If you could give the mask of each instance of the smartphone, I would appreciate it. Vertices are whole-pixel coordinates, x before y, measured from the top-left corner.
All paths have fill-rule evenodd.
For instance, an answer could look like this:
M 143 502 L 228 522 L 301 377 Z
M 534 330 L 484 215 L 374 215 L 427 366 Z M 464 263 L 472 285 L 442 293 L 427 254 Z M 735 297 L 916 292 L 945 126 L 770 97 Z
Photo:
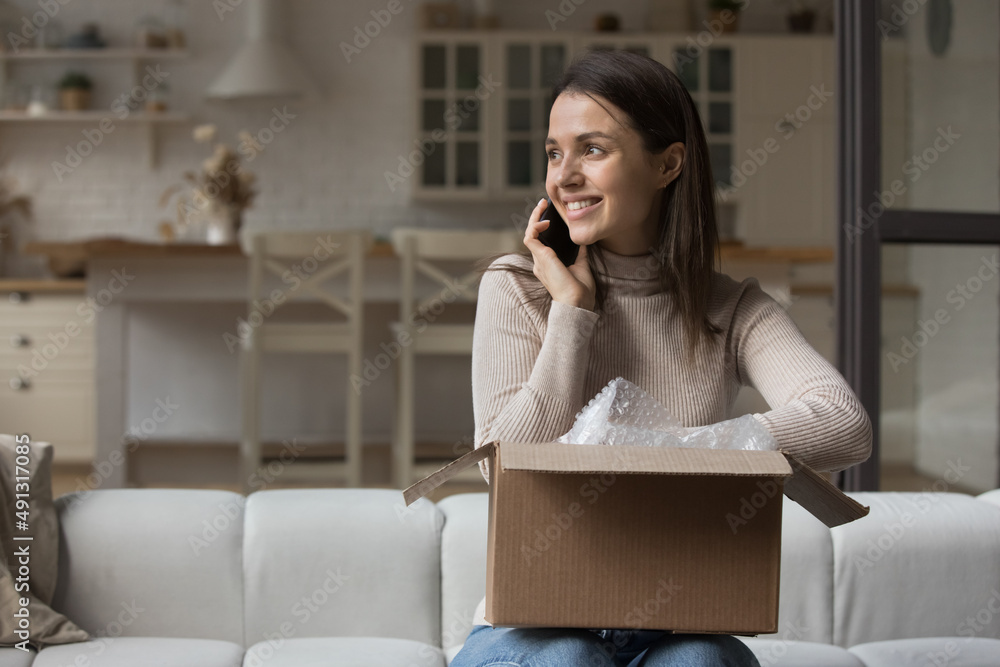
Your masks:
M 567 224 L 549 198 L 546 198 L 547 205 L 541 215 L 541 220 L 549 220 L 550 224 L 546 229 L 539 233 L 539 240 L 544 244 L 552 248 L 562 263 L 568 267 L 576 261 L 579 251 L 579 246 L 572 241 Z

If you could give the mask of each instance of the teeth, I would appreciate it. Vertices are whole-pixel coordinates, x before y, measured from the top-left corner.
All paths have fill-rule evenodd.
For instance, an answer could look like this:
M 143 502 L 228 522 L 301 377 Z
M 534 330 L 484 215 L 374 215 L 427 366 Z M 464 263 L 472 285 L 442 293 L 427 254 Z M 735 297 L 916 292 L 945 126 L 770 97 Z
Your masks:
M 589 199 L 585 200 L 572 202 L 567 203 L 567 210 L 576 210 L 584 208 L 598 203 L 599 199 Z

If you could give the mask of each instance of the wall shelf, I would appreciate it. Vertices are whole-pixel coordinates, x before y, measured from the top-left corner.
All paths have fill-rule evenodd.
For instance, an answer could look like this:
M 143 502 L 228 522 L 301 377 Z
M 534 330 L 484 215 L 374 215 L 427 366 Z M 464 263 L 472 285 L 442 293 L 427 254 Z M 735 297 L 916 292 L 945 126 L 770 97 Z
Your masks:
M 142 84 L 148 63 L 163 60 L 178 60 L 190 57 L 190 51 L 183 49 L 99 48 L 95 49 L 57 49 L 25 49 L 18 52 L 0 52 L 0 87 L 7 87 L 10 67 L 34 64 L 48 64 L 64 62 L 70 64 L 87 62 L 97 65 L 123 63 L 131 65 L 131 76 L 122 88 L 122 92 L 127 92 Z M 191 114 L 175 111 L 152 112 L 140 110 L 130 111 L 127 116 L 121 118 L 121 112 L 109 108 L 78 111 L 53 110 L 39 115 L 29 115 L 25 111 L 11 110 L 0 110 L 0 125 L 7 123 L 81 123 L 99 126 L 103 123 L 138 125 L 145 128 L 147 164 L 151 170 L 156 167 L 158 150 L 156 130 L 159 126 L 168 123 L 183 123 L 191 121 Z
M 120 48 L 66 49 L 60 49 L 25 49 L 19 52 L 0 52 L 0 61 L 8 60 L 12 61 L 51 60 L 133 60 L 176 59 L 186 58 L 191 54 L 185 49 L 144 49 Z

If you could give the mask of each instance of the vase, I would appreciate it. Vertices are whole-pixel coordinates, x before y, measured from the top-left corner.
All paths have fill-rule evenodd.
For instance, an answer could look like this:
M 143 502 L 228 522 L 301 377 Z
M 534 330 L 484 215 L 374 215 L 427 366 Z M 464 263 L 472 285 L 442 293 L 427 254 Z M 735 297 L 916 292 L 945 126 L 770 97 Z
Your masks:
M 238 231 L 241 224 L 241 212 L 238 208 L 227 207 L 218 210 L 208 215 L 206 227 L 206 242 L 210 245 L 227 245 L 236 243 Z
M 75 88 L 60 89 L 60 100 L 62 109 L 69 111 L 81 111 L 89 108 L 90 98 L 90 91 L 85 89 Z

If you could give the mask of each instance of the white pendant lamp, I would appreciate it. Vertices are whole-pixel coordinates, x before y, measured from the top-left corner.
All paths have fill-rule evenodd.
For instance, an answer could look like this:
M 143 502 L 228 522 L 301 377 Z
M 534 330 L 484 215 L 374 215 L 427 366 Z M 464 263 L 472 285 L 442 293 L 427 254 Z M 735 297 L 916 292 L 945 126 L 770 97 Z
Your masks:
M 208 97 L 219 99 L 235 99 L 253 97 L 291 97 L 304 95 L 315 91 L 314 87 L 284 43 L 284 19 L 280 0 L 243 0 L 247 25 L 246 40 L 232 59 L 206 91 Z

